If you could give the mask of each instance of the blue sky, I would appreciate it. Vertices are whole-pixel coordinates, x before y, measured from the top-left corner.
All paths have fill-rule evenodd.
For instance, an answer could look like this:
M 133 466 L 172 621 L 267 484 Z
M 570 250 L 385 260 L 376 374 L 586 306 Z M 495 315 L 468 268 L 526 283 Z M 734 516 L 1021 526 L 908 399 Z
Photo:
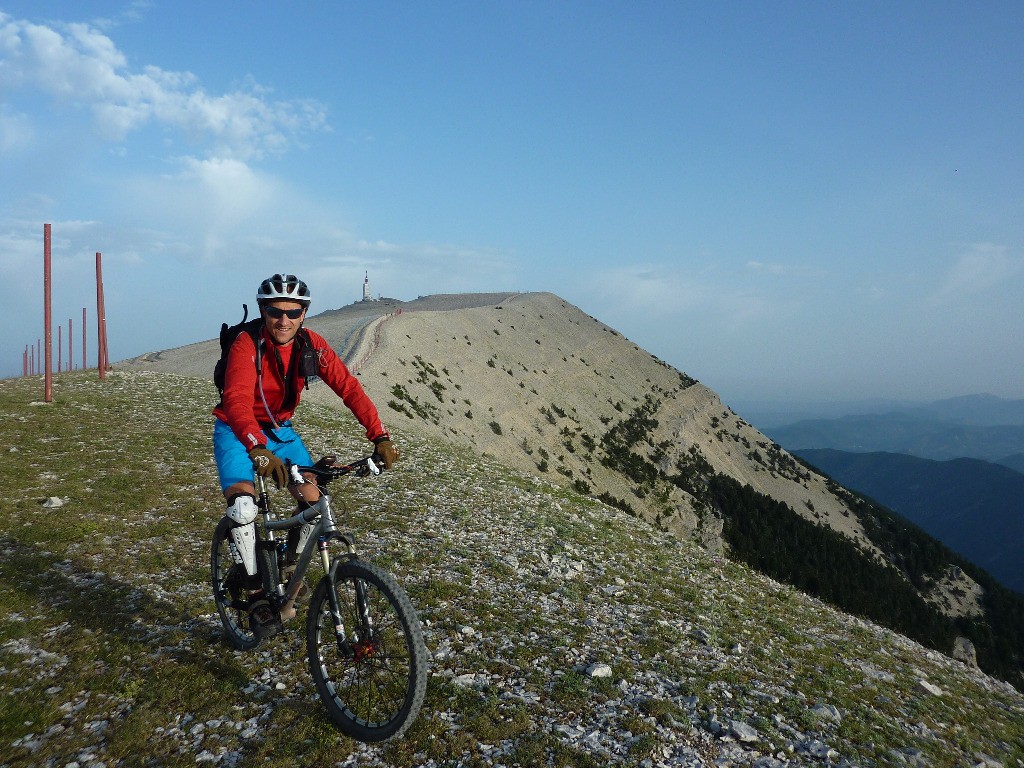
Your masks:
M 375 293 L 406 300 L 434 292 L 553 291 L 718 392 L 726 403 L 883 397 L 923 400 L 979 392 L 1024 398 L 1024 48 L 1024 3 L 534 2 L 323 3 L 0 1 L 0 269 L 15 330 L 0 341 L 0 375 L 20 374 L 23 349 L 42 335 L 42 223 L 53 224 L 54 320 L 79 327 L 83 305 L 94 318 L 95 251 L 102 251 L 112 360 L 213 337 L 222 319 L 234 319 L 264 276 L 287 269 L 309 281 L 318 311 L 358 300 L 365 270 Z

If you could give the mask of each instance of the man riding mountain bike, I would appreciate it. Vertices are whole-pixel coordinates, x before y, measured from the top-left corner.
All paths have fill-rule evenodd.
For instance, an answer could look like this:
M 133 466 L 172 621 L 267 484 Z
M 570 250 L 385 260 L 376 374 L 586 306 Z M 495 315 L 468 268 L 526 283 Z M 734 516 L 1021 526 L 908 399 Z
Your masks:
M 276 274 L 260 283 L 256 298 L 262 316 L 246 325 L 231 344 L 226 363 L 222 399 L 214 410 L 214 454 L 221 486 L 227 503 L 226 517 L 232 521 L 231 537 L 235 561 L 245 569 L 250 587 L 258 587 L 255 522 L 258 513 L 253 474 L 273 480 L 279 488 L 289 484 L 284 460 L 300 465 L 312 465 L 312 458 L 298 433 L 291 427 L 291 419 L 309 377 L 318 375 L 343 401 L 366 431 L 366 437 L 374 443 L 374 459 L 388 470 L 400 457 L 371 399 L 323 337 L 302 326 L 311 298 L 307 285 L 292 274 Z M 320 493 L 315 481 L 288 487 L 302 510 L 319 501 Z M 313 527 L 307 524 L 288 540 L 288 561 L 293 564 Z

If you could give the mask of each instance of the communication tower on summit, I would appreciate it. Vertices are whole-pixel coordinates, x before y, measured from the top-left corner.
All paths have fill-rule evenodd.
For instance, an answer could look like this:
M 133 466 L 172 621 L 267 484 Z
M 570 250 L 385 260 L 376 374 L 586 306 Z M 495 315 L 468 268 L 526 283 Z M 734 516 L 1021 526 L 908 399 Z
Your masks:
M 362 295 L 362 302 L 371 301 L 371 294 L 369 281 L 368 276 L 368 271 L 367 271 L 364 278 L 363 288 Z

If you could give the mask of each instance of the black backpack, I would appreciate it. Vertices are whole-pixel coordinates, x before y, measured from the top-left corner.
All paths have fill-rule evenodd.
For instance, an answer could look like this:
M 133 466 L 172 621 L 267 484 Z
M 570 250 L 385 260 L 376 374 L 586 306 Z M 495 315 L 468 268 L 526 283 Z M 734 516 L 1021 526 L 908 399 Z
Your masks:
M 243 303 L 243 318 L 241 322 L 230 326 L 226 323 L 222 323 L 220 334 L 220 357 L 215 365 L 213 379 L 219 394 L 223 398 L 228 354 L 238 335 L 243 332 L 248 333 L 257 349 L 257 371 L 261 374 L 261 355 L 260 333 L 263 323 L 262 316 L 248 321 L 248 306 Z M 303 381 L 303 387 L 308 388 L 310 379 L 319 375 L 319 358 L 311 343 L 305 328 L 300 328 L 296 338 L 299 344 L 299 374 Z

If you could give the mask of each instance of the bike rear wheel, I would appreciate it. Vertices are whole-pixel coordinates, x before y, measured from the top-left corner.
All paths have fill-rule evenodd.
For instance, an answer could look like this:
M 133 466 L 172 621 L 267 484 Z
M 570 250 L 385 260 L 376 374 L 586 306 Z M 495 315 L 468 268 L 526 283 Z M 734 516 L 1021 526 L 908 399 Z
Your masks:
M 334 566 L 336 596 L 345 633 L 344 642 L 338 643 L 330 603 L 330 579 L 326 576 L 319 582 L 311 600 L 307 625 L 307 650 L 313 679 L 332 720 L 341 731 L 355 739 L 366 742 L 382 741 L 402 734 L 414 720 L 423 702 L 427 680 L 426 650 L 418 618 L 406 593 L 390 575 L 374 565 L 358 560 L 351 560 Z
M 260 639 L 250 631 L 248 618 L 249 592 L 243 582 L 245 575 L 243 567 L 234 562 L 228 546 L 232 524 L 227 518 L 222 518 L 215 531 L 211 552 L 211 575 L 212 589 L 217 608 L 226 636 L 233 646 L 240 650 L 251 650 L 259 645 Z

